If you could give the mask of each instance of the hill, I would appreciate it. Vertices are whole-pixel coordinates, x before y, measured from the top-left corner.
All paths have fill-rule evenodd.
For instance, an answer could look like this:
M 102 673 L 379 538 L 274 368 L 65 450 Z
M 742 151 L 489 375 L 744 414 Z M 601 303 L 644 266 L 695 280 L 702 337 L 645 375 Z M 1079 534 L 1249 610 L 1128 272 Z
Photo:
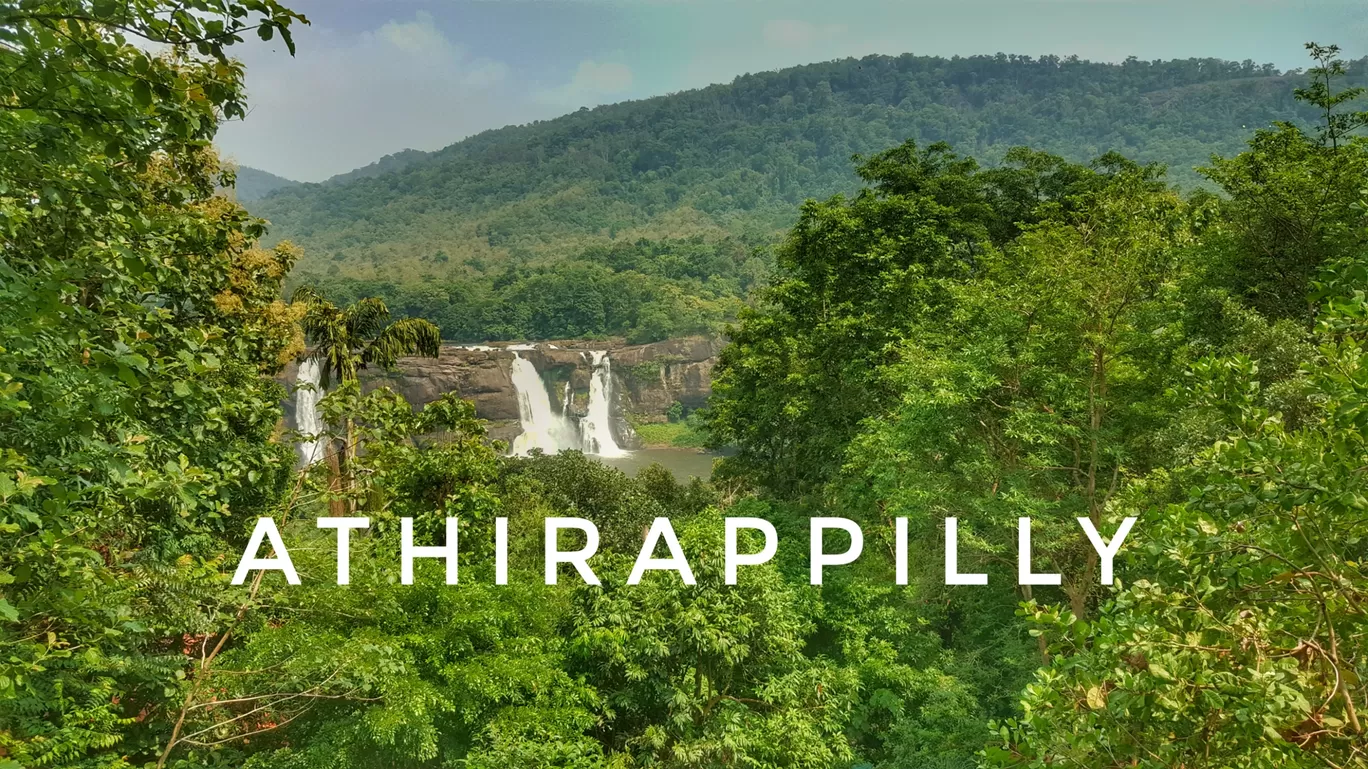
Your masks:
M 402 170 L 429 157 L 430 153 L 412 149 L 407 149 L 385 156 L 379 160 L 357 169 L 330 177 L 321 184 L 341 184 L 359 179 L 373 177 Z
M 241 202 L 246 203 L 256 201 L 277 190 L 298 186 L 300 182 L 276 175 L 266 171 L 248 166 L 239 166 L 236 171 L 235 197 Z
M 730 84 L 580 111 L 557 119 L 488 131 L 432 153 L 407 152 L 337 180 L 282 188 L 251 207 L 273 223 L 272 238 L 293 240 L 306 250 L 294 280 L 317 283 L 341 299 L 354 292 L 383 293 L 405 311 L 433 316 L 452 338 L 635 333 L 639 342 L 659 333 L 682 311 L 704 326 L 729 313 L 737 296 L 765 265 L 755 252 L 795 220 L 800 201 L 856 189 L 851 155 L 879 151 L 910 138 L 922 144 L 943 141 L 989 165 L 1014 146 L 1026 145 L 1081 162 L 1113 150 L 1143 162 L 1166 163 L 1175 182 L 1188 187 L 1201 183 L 1194 169 L 1215 153 L 1234 154 L 1255 127 L 1305 117 L 1292 95 L 1302 76 L 1254 64 L 1205 59 L 1107 64 L 1068 58 L 997 55 L 950 59 L 905 55 L 843 60 L 739 77 Z M 604 292 L 650 292 L 652 302 L 673 296 L 655 332 L 643 332 L 640 317 L 610 319 Z M 585 316 L 569 322 L 564 312 L 533 319 L 548 296 Z M 529 307 L 504 308 L 513 290 L 537 294 Z M 623 270 L 660 279 L 623 283 Z M 524 285 L 537 275 L 545 285 Z
M 238 166 L 236 170 L 236 183 L 233 196 L 242 203 L 258 201 L 279 190 L 303 185 L 303 183 L 250 166 Z M 430 154 L 410 148 L 387 156 L 366 166 L 328 178 L 320 184 L 338 184 L 400 170 L 426 157 Z

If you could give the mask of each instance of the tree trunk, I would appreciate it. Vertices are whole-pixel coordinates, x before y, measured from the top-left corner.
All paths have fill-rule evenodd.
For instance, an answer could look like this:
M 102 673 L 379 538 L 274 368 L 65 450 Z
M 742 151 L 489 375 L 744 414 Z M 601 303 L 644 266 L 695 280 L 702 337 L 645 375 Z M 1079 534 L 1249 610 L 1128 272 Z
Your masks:
M 342 473 L 339 461 L 339 456 L 333 441 L 329 439 L 324 442 L 325 457 L 328 467 L 329 480 L 328 484 L 330 493 L 329 506 L 329 514 L 333 517 L 341 517 L 347 515 L 347 510 L 344 499 L 340 496 L 342 489 Z
M 1107 394 L 1106 365 L 1106 349 L 1102 346 L 1094 347 L 1092 374 L 1089 389 L 1089 426 L 1090 430 L 1089 463 L 1086 484 L 1086 494 L 1089 517 L 1095 527 L 1100 528 L 1101 518 L 1100 501 L 1098 495 L 1097 471 L 1100 455 L 1099 445 Z M 1087 611 L 1087 597 L 1089 588 L 1096 576 L 1100 560 L 1094 549 L 1089 548 L 1083 575 L 1068 593 L 1073 614 L 1078 619 L 1085 619 Z
M 348 415 L 346 422 L 346 441 L 343 454 L 345 462 L 343 477 L 344 488 L 348 495 L 346 502 L 346 508 L 350 514 L 356 511 L 356 501 L 353 495 L 354 487 L 354 462 L 356 454 L 354 427 L 354 420 Z
M 1070 601 L 1070 608 L 1076 619 L 1084 619 L 1087 611 L 1087 599 L 1090 581 L 1080 581 L 1066 590 Z M 1089 560 L 1096 560 L 1095 555 Z M 1088 571 L 1091 575 L 1092 568 Z

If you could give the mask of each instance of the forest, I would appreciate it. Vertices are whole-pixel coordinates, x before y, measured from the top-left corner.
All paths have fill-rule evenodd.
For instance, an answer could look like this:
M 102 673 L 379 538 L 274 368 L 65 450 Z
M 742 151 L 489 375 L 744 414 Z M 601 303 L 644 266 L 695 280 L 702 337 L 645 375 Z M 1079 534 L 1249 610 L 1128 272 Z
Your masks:
M 1141 163 L 1162 163 L 1171 169 L 1170 181 L 1185 189 L 1216 187 L 1195 169 L 1217 154 L 1236 154 L 1253 128 L 1283 120 L 1309 126 L 1316 111 L 1293 97 L 1303 77 L 1268 66 L 1208 59 L 1098 63 L 1071 58 L 1004 55 L 945 58 L 905 55 L 843 60 L 739 77 L 730 84 L 580 111 L 552 120 L 488 131 L 432 153 L 405 151 L 320 184 L 287 185 L 260 200 L 261 171 L 243 168 L 237 185 L 247 208 L 272 223 L 267 244 L 286 239 L 305 249 L 290 281 L 314 285 L 339 301 L 372 294 L 439 324 L 446 338 L 464 342 L 600 335 L 651 341 L 708 330 L 719 333 L 756 274 L 772 260 L 770 248 L 794 222 L 804 199 L 856 193 L 860 181 L 849 158 L 879 152 L 910 138 L 925 146 L 944 141 L 988 167 L 1000 165 L 1012 147 L 1025 146 L 1084 163 L 1113 150 Z M 675 251 L 702 243 L 734 262 L 682 281 L 674 265 L 608 264 L 593 255 L 608 250 Z M 528 318 L 522 294 L 549 290 L 579 308 L 568 317 Z M 1361 61 L 1346 73 L 1346 85 L 1368 83 Z M 441 308 L 456 304 L 472 307 L 455 318 Z
M 696 334 L 718 334 L 736 317 L 751 290 L 766 281 L 773 264 L 772 242 L 757 238 L 749 242 L 729 237 L 713 240 L 697 236 L 655 241 L 644 239 L 592 246 L 555 263 L 532 266 L 508 266 L 488 277 L 454 275 L 409 283 L 392 277 L 374 279 L 323 277 L 306 282 L 337 303 L 350 303 L 365 297 L 381 297 L 397 317 L 426 319 L 438 326 L 444 339 L 459 342 L 619 337 L 634 344 Z M 433 257 L 438 264 L 449 260 L 444 251 Z
M 248 107 L 234 47 L 249 35 L 285 43 L 306 19 L 273 0 L 27 0 L 0 7 L 0 390 L 0 768 L 149 769 L 179 768 L 953 769 L 1022 767 L 1300 769 L 1368 766 L 1368 484 L 1368 118 L 1354 69 L 1334 46 L 1314 44 L 1293 92 L 1309 121 L 1252 125 L 1242 143 L 1203 165 L 1204 185 L 1176 185 L 1153 160 L 1103 148 L 1087 162 L 1019 146 L 987 166 L 951 143 L 898 138 L 857 161 L 858 191 L 793 202 L 792 225 L 759 271 L 744 238 L 581 248 L 582 269 L 706 284 L 719 275 L 739 299 L 703 425 L 711 442 L 732 448 L 708 481 L 680 482 L 658 465 L 630 477 L 576 452 L 510 458 L 466 402 L 450 394 L 417 410 L 389 388 L 361 389 L 358 371 L 437 351 L 443 330 L 426 318 L 401 317 L 376 296 L 333 297 L 291 271 L 308 257 L 223 193 L 236 175 L 212 150 L 217 127 Z M 541 579 L 545 521 L 585 517 L 601 532 L 592 586 L 565 570 L 555 586 Z M 295 436 L 282 428 L 280 369 L 303 358 L 325 369 L 321 432 Z M 862 556 L 810 585 L 807 536 L 813 517 L 852 518 L 867 538 Z M 725 517 L 764 518 L 778 531 L 779 552 L 724 584 Z M 661 571 L 627 584 L 645 530 L 659 517 L 672 521 L 697 583 Z M 301 585 L 262 569 L 235 585 L 232 576 L 259 518 L 272 518 L 288 543 Z M 449 586 L 440 561 L 420 558 L 409 586 L 397 571 L 404 537 L 442 545 L 448 518 L 459 519 L 460 583 Z M 1109 533 L 1137 518 L 1108 585 L 1078 520 Z M 1060 585 L 1018 585 L 1015 543 L 1019 517 L 1033 520 L 1033 569 L 1064 574 Z M 944 584 L 945 518 L 958 519 L 959 570 L 987 573 L 987 586 Z M 337 535 L 316 522 L 364 515 L 369 528 L 352 533 L 349 584 L 337 584 Z M 912 550 L 908 585 L 895 580 L 894 520 L 905 519 Z M 320 442 L 328 460 L 297 470 L 294 442 Z M 497 520 L 506 519 L 507 584 L 495 584 Z M 1171 88 L 1184 69 L 1132 65 Z

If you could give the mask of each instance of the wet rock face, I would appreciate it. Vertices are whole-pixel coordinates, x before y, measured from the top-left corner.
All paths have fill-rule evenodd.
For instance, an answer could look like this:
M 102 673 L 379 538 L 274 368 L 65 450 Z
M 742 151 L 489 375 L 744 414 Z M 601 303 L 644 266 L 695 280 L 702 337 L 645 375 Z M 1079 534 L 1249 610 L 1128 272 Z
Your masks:
M 608 349 L 613 379 L 613 413 L 618 417 L 614 426 L 620 445 L 631 447 L 636 441 L 625 419 L 628 414 L 641 421 L 663 421 L 675 400 L 690 408 L 703 407 L 710 393 L 711 374 L 723 341 L 707 337 L 688 337 L 641 345 L 618 346 L 600 341 L 576 341 L 536 344 L 533 349 L 518 349 L 516 353 L 533 363 L 547 388 L 554 409 L 560 410 L 565 404 L 565 386 L 569 384 L 569 414 L 577 418 L 585 416 L 593 369 L 590 351 Z M 370 369 L 362 371 L 362 384 L 367 391 L 388 385 L 418 408 L 451 391 L 474 403 L 477 415 L 489 422 L 490 437 L 507 441 L 520 433 L 518 396 L 511 375 L 514 349 L 476 349 L 444 344 L 438 358 L 403 358 L 393 371 Z M 280 374 L 281 381 L 293 384 L 297 367 L 293 365 Z
M 400 361 L 395 371 L 367 370 L 361 375 L 366 389 L 387 385 L 401 394 L 412 404 L 419 406 L 436 400 L 446 393 L 453 392 L 474 403 L 478 416 L 492 421 L 517 420 L 519 416 L 518 403 L 510 372 L 511 353 L 500 351 L 484 351 L 444 346 L 438 358 L 405 358 Z
M 626 410 L 647 421 L 663 421 L 672 404 L 676 401 L 691 409 L 705 406 L 711 391 L 712 372 L 724 342 L 720 339 L 700 336 L 667 340 L 660 342 L 626 347 L 613 351 L 611 355 L 617 380 L 624 392 Z

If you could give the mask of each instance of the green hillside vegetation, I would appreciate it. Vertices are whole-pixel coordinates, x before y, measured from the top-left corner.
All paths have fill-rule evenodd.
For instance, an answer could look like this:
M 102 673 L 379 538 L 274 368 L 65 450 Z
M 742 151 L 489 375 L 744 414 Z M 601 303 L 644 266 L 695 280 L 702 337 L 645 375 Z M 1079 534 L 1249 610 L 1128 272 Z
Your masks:
M 377 294 L 432 317 L 452 339 L 551 338 L 590 334 L 630 334 L 642 339 L 693 330 L 694 314 L 678 326 L 646 328 L 609 305 L 602 292 L 626 282 L 650 296 L 627 315 L 678 317 L 676 292 L 701 300 L 703 317 L 724 313 L 739 295 L 725 285 L 703 287 L 608 275 L 594 267 L 604 249 L 648 243 L 720 244 L 739 268 L 751 257 L 736 251 L 769 245 L 794 221 L 797 206 L 806 198 L 853 192 L 857 186 L 850 159 L 913 139 L 923 146 L 942 140 L 991 167 L 1020 144 L 1082 162 L 1115 150 L 1138 162 L 1166 163 L 1172 181 L 1189 188 L 1203 182 L 1193 169 L 1214 154 L 1236 153 L 1250 129 L 1279 120 L 1306 121 L 1314 112 L 1298 106 L 1291 92 L 1301 78 L 1250 63 L 1200 60 L 1106 64 L 1054 57 L 984 56 L 949 59 L 906 55 L 844 60 L 740 77 L 731 84 L 576 112 L 558 119 L 485 132 L 434 153 L 401 153 L 345 179 L 287 189 L 252 205 L 252 211 L 272 221 L 272 238 L 291 240 L 305 249 L 293 280 L 315 284 L 337 297 Z M 594 275 L 594 285 L 577 289 L 582 315 L 603 323 L 522 321 L 514 311 L 458 310 L 460 318 L 437 318 L 442 303 L 481 307 L 519 303 L 518 294 Z
M 708 417 L 712 439 L 739 449 L 723 461 L 713 482 L 747 486 L 791 514 L 843 514 L 886 533 L 897 516 L 908 520 L 916 610 L 867 585 L 888 572 L 886 563 L 825 590 L 863 603 L 861 614 L 914 612 L 937 637 L 936 667 L 953 679 L 942 690 L 968 696 L 952 705 L 932 697 L 888 717 L 919 737 L 868 746 L 876 767 L 974 766 L 955 741 L 973 742 L 971 723 L 986 719 L 997 733 L 979 759 L 990 767 L 1296 767 L 1364 765 L 1366 559 L 1363 386 L 1368 244 L 1368 112 L 1355 112 L 1333 49 L 1312 47 L 1320 62 L 1299 97 L 1323 110 L 1314 133 L 1285 124 L 1258 130 L 1237 155 L 1214 160 L 1209 174 L 1221 193 L 1177 194 L 1157 168 L 1110 155 L 1086 168 L 1031 151 L 1013 152 L 1011 167 L 983 171 L 943 148 L 896 147 L 861 164 L 862 193 L 807 204 L 777 254 L 776 277 L 734 329 L 716 372 Z M 1080 523 L 1111 533 L 1129 516 L 1138 520 L 1122 578 L 1103 577 Z M 987 574 L 989 587 L 948 586 L 940 552 L 948 537 L 947 516 L 958 519 L 959 571 Z M 1057 584 L 1021 584 L 1016 556 L 1021 519 L 1030 519 L 1031 571 L 1061 575 Z M 886 640 L 899 661 L 927 653 L 889 626 L 859 640 Z M 835 658 L 849 653 L 845 638 L 822 648 Z
M 305 184 L 250 166 L 238 166 L 235 170 L 235 181 L 231 188 L 235 199 L 243 203 L 258 201 L 276 191 Z M 337 184 L 399 170 L 427 156 L 424 152 L 409 149 L 386 156 L 380 160 L 358 169 L 331 177 L 322 184 Z
M 428 157 L 430 153 L 412 149 L 407 149 L 384 156 L 379 160 L 354 170 L 329 177 L 323 184 L 340 184 L 359 179 L 372 177 L 401 170 L 421 161 Z
M 348 303 L 367 296 L 381 296 L 400 317 L 422 317 L 437 323 L 446 339 L 458 341 L 624 337 L 631 343 L 656 341 L 672 337 L 719 331 L 743 307 L 745 294 L 766 278 L 772 261 L 767 250 L 727 237 L 713 241 L 697 236 L 686 239 L 624 241 L 589 247 L 570 258 L 536 266 L 508 266 L 491 276 L 434 279 L 402 283 L 391 280 L 323 278 L 312 282 L 324 295 Z M 445 253 L 439 253 L 434 261 L 445 261 Z M 309 280 L 306 272 L 295 280 Z
M 232 188 L 234 195 L 239 202 L 245 203 L 259 200 L 272 192 L 302 184 L 299 182 L 248 166 L 241 166 L 236 169 L 235 176 L 235 182 Z
M 667 422 L 646 422 L 632 419 L 631 425 L 638 438 L 645 447 L 705 448 L 710 440 L 706 424 L 706 410 L 687 413 L 685 407 L 676 400 L 667 411 Z

